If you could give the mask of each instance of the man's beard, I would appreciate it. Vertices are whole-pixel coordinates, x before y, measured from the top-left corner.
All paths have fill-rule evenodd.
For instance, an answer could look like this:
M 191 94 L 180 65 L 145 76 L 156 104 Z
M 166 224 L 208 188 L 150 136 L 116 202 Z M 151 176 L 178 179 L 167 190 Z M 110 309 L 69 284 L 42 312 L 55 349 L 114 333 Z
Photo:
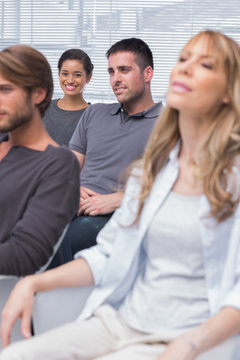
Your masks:
M 27 93 L 25 103 L 17 110 L 12 114 L 8 116 L 8 121 L 6 124 L 2 124 L 2 126 L 0 122 L 0 132 L 10 132 L 16 129 L 25 124 L 30 122 L 33 117 L 34 113 L 33 105 L 32 104 L 31 99 L 31 95 Z

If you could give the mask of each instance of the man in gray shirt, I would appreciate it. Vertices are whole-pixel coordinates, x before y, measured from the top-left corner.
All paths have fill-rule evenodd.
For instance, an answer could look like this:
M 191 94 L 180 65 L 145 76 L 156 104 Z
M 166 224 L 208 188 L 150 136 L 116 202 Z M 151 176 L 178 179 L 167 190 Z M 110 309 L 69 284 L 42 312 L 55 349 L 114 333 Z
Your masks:
M 99 104 L 91 105 L 84 113 L 77 126 L 69 145 L 76 155 L 80 163 L 81 171 L 80 205 L 77 217 L 72 221 L 64 241 L 71 244 L 72 254 L 84 248 L 92 246 L 96 243 L 96 235 L 109 219 L 116 208 L 120 206 L 123 195 L 124 183 L 124 177 L 127 166 L 142 155 L 145 146 L 160 111 L 161 103 L 155 104 L 152 98 L 150 85 L 153 75 L 153 60 L 152 53 L 147 44 L 140 39 L 132 38 L 122 40 L 114 44 L 106 53 L 108 60 L 108 70 L 110 77 L 110 82 L 118 103 L 108 104 Z
M 60 147 L 48 134 L 43 124 L 42 118 L 51 100 L 53 85 L 51 70 L 47 61 L 41 53 L 29 46 L 17 45 L 0 51 L 0 132 L 2 132 L 0 142 L 0 274 L 21 276 L 33 273 L 41 269 L 47 262 L 53 253 L 54 247 L 64 229 L 77 211 L 79 202 L 79 165 L 77 159 L 67 147 Z

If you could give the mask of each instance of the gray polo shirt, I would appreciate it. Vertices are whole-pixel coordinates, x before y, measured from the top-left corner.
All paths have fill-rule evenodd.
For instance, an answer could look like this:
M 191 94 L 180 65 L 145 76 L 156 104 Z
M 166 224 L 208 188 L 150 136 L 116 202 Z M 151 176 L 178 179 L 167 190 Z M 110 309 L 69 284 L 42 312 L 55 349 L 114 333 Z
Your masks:
M 98 103 L 87 108 L 80 120 L 70 141 L 69 146 L 71 149 L 85 155 L 85 161 L 81 173 L 81 185 L 103 194 L 111 193 L 122 187 L 124 183 L 125 171 L 128 165 L 142 155 L 152 129 L 160 112 L 161 105 L 159 102 L 149 109 L 143 112 L 129 116 L 119 103 L 108 104 Z

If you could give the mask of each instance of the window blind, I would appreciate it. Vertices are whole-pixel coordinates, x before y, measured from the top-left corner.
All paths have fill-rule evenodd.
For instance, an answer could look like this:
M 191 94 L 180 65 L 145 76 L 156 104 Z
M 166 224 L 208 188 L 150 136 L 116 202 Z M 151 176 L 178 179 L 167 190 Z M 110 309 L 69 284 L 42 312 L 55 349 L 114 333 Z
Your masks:
M 203 29 L 211 29 L 221 31 L 240 42 L 240 11 L 239 0 L 228 0 L 228 2 L 219 0 L 133 0 L 0 0 L 0 48 L 19 43 L 28 44 L 43 52 L 50 63 L 53 71 L 55 88 L 54 93 L 55 98 L 63 96 L 58 81 L 57 62 L 62 52 L 67 49 L 76 47 L 85 50 L 91 58 L 94 65 L 94 72 L 92 80 L 85 90 L 85 99 L 93 103 L 100 101 L 108 102 L 115 101 L 109 82 L 107 70 L 107 61 L 105 54 L 109 47 L 118 40 L 129 37 L 139 37 L 148 43 L 153 52 L 155 68 L 152 84 L 152 90 L 155 101 L 162 99 L 167 91 L 169 74 L 176 61 L 179 51 L 189 38 Z

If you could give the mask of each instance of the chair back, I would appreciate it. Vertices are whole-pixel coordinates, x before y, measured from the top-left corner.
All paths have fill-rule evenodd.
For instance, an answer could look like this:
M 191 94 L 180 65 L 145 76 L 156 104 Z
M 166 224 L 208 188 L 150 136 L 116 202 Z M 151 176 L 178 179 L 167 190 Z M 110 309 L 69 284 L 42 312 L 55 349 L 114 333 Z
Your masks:
M 40 293 L 36 294 L 33 316 L 33 326 L 35 334 L 39 334 L 72 321 L 75 321 L 80 314 L 84 306 L 87 299 L 94 287 L 95 286 L 88 286 L 84 287 L 78 287 L 58 289 Z
M 22 277 L 13 276 L 7 275 L 0 275 L 0 315 L 10 294 L 13 288 L 16 284 Z M 53 252 L 51 256 L 48 260 L 36 273 L 39 273 L 45 271 L 49 265 L 53 258 L 57 252 L 62 242 L 69 225 L 69 223 L 64 229 L 61 235 L 58 240 L 55 244 L 53 248 Z M 23 339 L 23 337 L 21 333 L 20 324 L 20 320 L 17 320 L 17 321 L 13 328 L 11 335 L 11 341 L 14 341 Z M 1 338 L 0 336 L 0 338 L 0 351 L 2 347 Z

